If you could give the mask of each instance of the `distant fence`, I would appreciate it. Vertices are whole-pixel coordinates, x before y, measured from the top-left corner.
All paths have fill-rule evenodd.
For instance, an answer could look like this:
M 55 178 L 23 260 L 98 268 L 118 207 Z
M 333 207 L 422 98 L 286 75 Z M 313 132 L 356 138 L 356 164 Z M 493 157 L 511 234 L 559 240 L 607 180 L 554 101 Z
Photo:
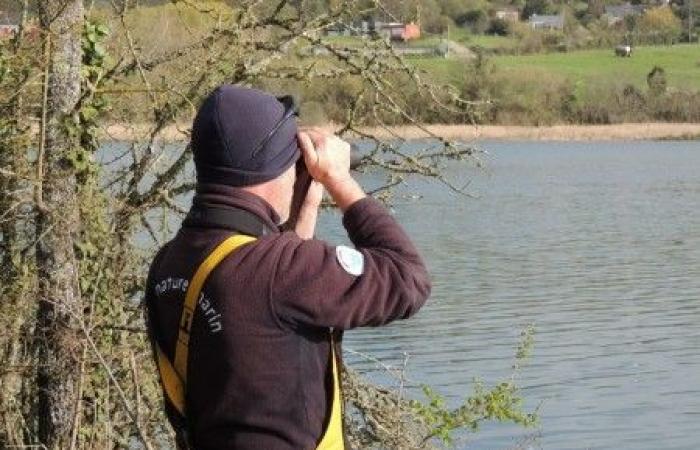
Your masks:
M 447 44 L 429 45 L 424 46 L 408 45 L 400 43 L 392 43 L 392 48 L 397 54 L 407 56 L 432 56 L 445 57 L 448 52 L 448 48 Z M 310 49 L 305 50 L 317 56 L 322 56 L 329 55 L 330 51 L 326 48 L 321 46 L 315 46 Z
M 399 54 L 405 55 L 420 56 L 439 56 L 443 57 L 447 55 L 448 47 L 446 44 L 441 44 L 429 46 L 423 46 L 407 45 L 398 43 L 400 44 L 393 44 L 394 50 Z

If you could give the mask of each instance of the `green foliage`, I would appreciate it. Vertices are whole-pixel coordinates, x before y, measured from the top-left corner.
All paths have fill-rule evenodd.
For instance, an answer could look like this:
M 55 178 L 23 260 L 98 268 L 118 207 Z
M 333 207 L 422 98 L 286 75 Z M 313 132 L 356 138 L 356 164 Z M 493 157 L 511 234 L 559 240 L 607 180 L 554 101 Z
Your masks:
M 4 52 L 0 52 L 0 84 L 4 83 L 3 82 L 9 74 L 10 70 L 10 66 L 7 60 L 7 58 Z
M 494 35 L 505 36 L 509 34 L 510 28 L 508 22 L 502 19 L 493 19 L 490 23 L 489 27 L 487 31 L 490 34 Z
M 536 413 L 527 413 L 523 411 L 523 402 L 516 385 L 512 382 L 502 382 L 489 389 L 480 381 L 476 381 L 473 393 L 460 407 L 453 409 L 447 407 L 445 398 L 428 386 L 423 386 L 423 392 L 427 399 L 427 404 L 415 401 L 412 404 L 416 411 L 432 429 L 428 439 L 436 438 L 446 445 L 454 445 L 454 432 L 463 429 L 473 432 L 477 432 L 481 423 L 485 421 L 511 422 L 525 427 L 535 426 L 538 422 L 538 417 Z
M 540 15 L 550 14 L 553 10 L 552 3 L 548 0 L 526 0 L 524 7 L 522 11 L 522 18 L 527 19 L 535 14 Z
M 489 389 L 480 379 L 475 381 L 473 393 L 458 407 L 453 409 L 448 406 L 445 398 L 429 386 L 423 386 L 423 392 L 427 400 L 422 402 L 414 400 L 410 403 L 415 412 L 420 416 L 431 429 L 425 440 L 436 438 L 446 445 L 452 445 L 454 441 L 454 435 L 456 431 L 464 429 L 471 432 L 478 431 L 480 424 L 485 421 L 509 422 L 527 427 L 535 426 L 538 422 L 537 412 L 525 412 L 523 408 L 523 401 L 519 389 L 514 381 L 515 375 L 510 380 L 501 382 Z M 521 333 L 521 340 L 518 346 L 514 368 L 516 372 L 520 369 L 530 355 L 534 342 L 534 330 L 533 326 L 529 326 Z
M 455 18 L 455 22 L 459 25 L 464 27 L 468 27 L 473 33 L 480 34 L 485 32 L 489 25 L 488 13 L 482 9 L 472 9 L 466 11 Z
M 669 44 L 679 41 L 682 28 L 682 21 L 673 12 L 669 6 L 664 6 L 647 10 L 636 23 L 636 29 L 642 36 L 645 42 Z
M 99 120 L 108 108 L 107 98 L 99 92 L 109 59 L 105 46 L 105 42 L 110 32 L 106 25 L 85 20 L 82 35 L 82 63 L 81 70 L 82 84 L 81 88 L 82 96 L 76 114 L 64 119 L 64 128 L 73 141 L 79 144 L 73 147 L 66 156 L 80 178 L 90 177 L 96 175 L 99 167 L 94 163 L 93 156 L 99 146 L 98 136 L 99 126 Z

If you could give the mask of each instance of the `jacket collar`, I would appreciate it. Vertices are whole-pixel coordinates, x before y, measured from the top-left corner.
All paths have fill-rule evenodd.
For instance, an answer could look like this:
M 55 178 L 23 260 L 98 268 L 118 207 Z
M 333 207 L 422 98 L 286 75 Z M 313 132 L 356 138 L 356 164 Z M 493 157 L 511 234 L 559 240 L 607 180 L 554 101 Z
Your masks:
M 260 222 L 261 226 L 264 230 L 263 234 L 275 233 L 279 231 L 279 223 L 280 217 L 271 205 L 261 197 L 239 188 L 221 184 L 203 183 L 197 183 L 196 192 L 193 199 L 191 212 L 197 210 L 208 209 L 225 210 L 242 210 L 254 219 Z M 230 225 L 235 228 L 235 223 Z

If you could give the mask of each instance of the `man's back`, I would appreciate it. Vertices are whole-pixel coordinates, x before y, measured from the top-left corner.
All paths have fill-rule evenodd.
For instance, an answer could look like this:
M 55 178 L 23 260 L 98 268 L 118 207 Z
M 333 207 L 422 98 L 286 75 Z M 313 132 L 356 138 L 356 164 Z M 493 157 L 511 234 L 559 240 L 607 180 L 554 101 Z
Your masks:
M 408 317 L 420 308 L 429 294 L 430 284 L 421 259 L 405 234 L 384 208 L 371 198 L 358 201 L 344 215 L 344 225 L 360 252 L 344 247 L 333 247 L 316 240 L 302 240 L 293 232 L 277 233 L 275 213 L 269 205 L 255 196 L 233 188 L 217 185 L 200 188 L 194 204 L 250 212 L 268 232 L 253 242 L 238 249 L 215 268 L 205 284 L 195 312 L 189 347 L 187 402 L 188 428 L 196 448 L 281 449 L 315 448 L 327 423 L 332 390 L 329 329 L 343 330 L 359 326 L 382 324 L 395 319 Z M 151 330 L 158 343 L 172 361 L 185 292 L 195 269 L 219 243 L 235 232 L 235 223 L 225 229 L 200 226 L 183 226 L 175 238 L 157 256 L 150 271 L 146 300 Z M 354 256 L 353 251 L 363 259 L 362 273 L 354 273 L 342 254 Z

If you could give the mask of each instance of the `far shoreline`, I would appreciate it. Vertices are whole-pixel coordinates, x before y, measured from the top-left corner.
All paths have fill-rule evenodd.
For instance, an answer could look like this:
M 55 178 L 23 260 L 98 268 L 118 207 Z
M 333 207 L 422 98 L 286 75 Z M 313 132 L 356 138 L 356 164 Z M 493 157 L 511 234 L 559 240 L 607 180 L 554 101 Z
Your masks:
M 700 140 L 700 123 L 674 123 L 653 122 L 649 123 L 628 123 L 604 125 L 573 125 L 569 124 L 544 126 L 490 125 L 433 124 L 417 126 L 407 125 L 393 126 L 385 128 L 377 127 L 362 127 L 361 131 L 381 139 L 425 139 L 430 137 L 425 130 L 446 139 L 460 141 L 505 140 L 522 141 L 623 141 L 646 140 Z M 103 129 L 103 138 L 118 141 L 132 141 L 144 139 L 150 133 L 147 124 L 112 124 Z M 177 124 L 166 127 L 159 136 L 163 142 L 182 142 L 188 140 L 189 124 Z M 340 129 L 337 125 L 329 124 L 319 127 L 332 131 Z

